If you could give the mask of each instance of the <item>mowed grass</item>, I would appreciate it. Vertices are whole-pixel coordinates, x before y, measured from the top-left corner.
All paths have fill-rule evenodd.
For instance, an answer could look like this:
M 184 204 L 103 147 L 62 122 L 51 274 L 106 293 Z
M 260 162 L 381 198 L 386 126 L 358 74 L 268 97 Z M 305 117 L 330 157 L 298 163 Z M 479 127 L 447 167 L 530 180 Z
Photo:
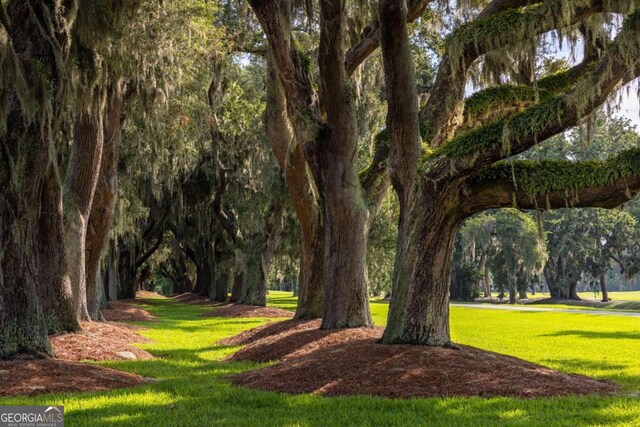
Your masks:
M 619 292 L 615 291 L 613 292 L 609 292 L 609 298 L 615 301 L 640 301 L 640 291 L 621 291 Z M 580 298 L 589 299 L 598 299 L 602 297 L 601 293 L 595 294 L 593 292 L 580 292 L 578 294 Z
M 457 426 L 500 425 L 510 426 L 531 425 L 620 425 L 635 426 L 640 424 L 640 319 L 614 316 L 594 316 L 586 314 L 486 310 L 452 307 L 452 333 L 455 341 L 522 358 L 570 373 L 578 373 L 616 380 L 625 389 L 621 395 L 604 397 L 572 397 L 522 400 L 507 398 L 482 399 L 476 398 L 419 399 L 398 401 L 368 397 L 327 398 L 314 395 L 294 396 L 236 388 L 229 385 L 227 376 L 260 366 L 255 364 L 227 362 L 223 360 L 236 348 L 217 345 L 217 341 L 263 323 L 265 319 L 204 318 L 199 315 L 207 309 L 191 305 L 174 304 L 165 300 L 148 300 L 148 309 L 159 317 L 159 321 L 143 324 L 148 328 L 140 333 L 155 341 L 140 346 L 159 356 L 156 360 L 109 363 L 104 365 L 154 378 L 154 382 L 141 387 L 97 393 L 0 398 L 0 405 L 65 405 L 67 426 L 133 425 L 165 426 L 216 425 L 240 426 L 429 425 Z M 291 308 L 296 302 L 289 294 L 271 292 L 270 304 Z M 384 324 L 388 307 L 384 302 L 374 302 L 372 311 L 376 324 Z

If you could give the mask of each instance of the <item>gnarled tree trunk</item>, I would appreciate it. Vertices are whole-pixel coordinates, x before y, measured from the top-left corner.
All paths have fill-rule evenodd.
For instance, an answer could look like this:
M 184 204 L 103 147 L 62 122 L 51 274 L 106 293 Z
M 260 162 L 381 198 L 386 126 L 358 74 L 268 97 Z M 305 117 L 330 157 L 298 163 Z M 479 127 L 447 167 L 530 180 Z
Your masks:
M 43 186 L 41 197 L 41 211 L 39 216 L 36 246 L 36 252 L 38 267 L 38 292 L 49 334 L 59 333 L 64 331 L 73 332 L 80 330 L 73 303 L 71 284 L 68 273 L 65 252 L 64 227 L 62 201 L 62 189 L 54 171 L 54 166 L 50 164 Z
M 84 111 L 79 114 L 74 127 L 74 139 L 65 182 L 64 209 L 65 236 L 67 267 L 73 295 L 74 309 L 79 320 L 90 320 L 87 304 L 86 261 L 86 244 L 87 230 L 93 197 L 98 180 L 104 140 L 103 113 L 97 103 L 88 112 Z M 90 299 L 95 303 L 95 277 Z M 94 305 L 94 311 L 98 310 Z
M 402 253 L 398 254 L 401 261 L 395 279 L 387 326 L 383 336 L 383 343 L 400 343 L 423 344 L 437 346 L 451 346 L 449 323 L 449 293 L 454 240 L 462 219 L 460 205 L 456 188 L 434 194 L 420 186 L 413 202 L 407 238 L 402 245 Z
M 322 106 L 326 112 L 326 124 L 316 143 L 315 163 L 317 167 L 316 180 L 322 199 L 324 215 L 324 292 L 322 328 L 327 329 L 366 326 L 373 326 L 369 306 L 366 267 L 366 250 L 369 213 L 367 209 L 355 163 L 358 137 L 354 94 L 349 77 L 344 67 L 335 65 L 344 63 L 346 51 L 344 40 L 347 36 L 347 19 L 344 0 L 321 1 L 319 61 Z
M 118 155 L 123 117 L 122 105 L 123 103 L 122 94 L 118 93 L 116 89 L 112 89 L 108 99 L 104 119 L 104 143 L 100 166 L 99 177 L 96 186 L 91 208 L 86 236 L 86 279 L 87 307 L 89 315 L 92 320 L 101 320 L 100 307 L 97 283 L 97 274 L 99 270 L 100 259 L 108 240 L 109 232 L 114 217 L 117 191 L 117 169 Z
M 68 296 L 62 292 L 68 290 L 59 266 L 44 262 L 46 255 L 53 254 L 51 261 L 56 259 L 54 251 L 64 247 L 64 242 L 60 239 L 61 184 L 55 173 L 57 159 L 51 155 L 63 146 L 59 133 L 58 118 L 63 123 L 64 107 L 59 100 L 65 98 L 66 83 L 60 68 L 68 55 L 69 44 L 64 39 L 62 30 L 50 20 L 54 13 L 52 4 L 40 2 L 29 3 L 11 0 L 3 3 L 0 24 L 4 35 L 3 50 L 10 57 L 2 63 L 3 79 L 8 75 L 10 79 L 0 102 L 5 103 L 7 115 L 0 125 L 0 358 L 8 358 L 19 354 L 42 357 L 52 355 L 48 335 L 48 328 L 39 295 L 51 296 L 52 300 L 46 300 L 48 317 L 52 320 L 52 329 L 76 329 L 78 324 L 68 319 Z M 18 84 L 13 88 L 9 85 L 21 82 L 23 77 L 29 79 L 27 91 Z M 40 282 L 48 273 L 52 274 L 44 283 Z M 61 246 L 48 246 L 54 240 Z
M 266 133 L 285 180 L 285 185 L 297 217 L 301 234 L 301 253 L 297 308 L 295 318 L 300 319 L 321 318 L 322 312 L 324 269 L 324 241 L 321 210 L 316 189 L 301 146 L 296 141 L 286 108 L 286 97 L 271 55 L 268 58 L 269 68 L 267 90 L 267 105 L 264 115 Z

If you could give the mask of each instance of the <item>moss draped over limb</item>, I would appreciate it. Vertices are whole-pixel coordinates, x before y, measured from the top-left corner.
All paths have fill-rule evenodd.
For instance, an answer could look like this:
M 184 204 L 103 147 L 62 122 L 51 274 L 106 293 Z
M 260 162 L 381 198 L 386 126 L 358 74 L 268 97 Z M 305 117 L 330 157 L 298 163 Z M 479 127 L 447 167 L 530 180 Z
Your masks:
M 491 123 L 464 133 L 444 145 L 439 149 L 425 157 L 422 168 L 424 173 L 433 180 L 438 181 L 452 174 L 452 170 L 460 178 L 476 174 L 500 160 L 527 150 L 533 146 L 578 124 L 582 118 L 588 115 L 605 102 L 608 97 L 622 85 L 629 82 L 640 75 L 640 42 L 637 38 L 640 28 L 640 12 L 635 12 L 626 19 L 623 28 L 609 48 L 608 52 L 591 72 L 587 73 L 573 89 L 563 95 L 550 98 L 506 119 Z
M 606 10 L 611 11 L 628 8 L 630 1 L 608 2 L 601 0 L 586 1 L 546 2 L 532 3 L 525 0 L 508 2 L 494 2 L 484 10 L 477 19 L 460 27 L 452 33 L 447 42 L 447 48 L 442 60 L 429 101 L 421 110 L 421 122 L 427 130 L 424 136 L 434 148 L 444 144 L 455 134 L 456 130 L 462 123 L 462 102 L 467 81 L 466 72 L 476 59 L 488 52 L 526 42 L 538 35 L 554 29 L 568 27 Z
M 466 208 L 470 214 L 493 208 L 510 207 L 543 210 L 570 207 L 591 207 L 614 208 L 628 201 L 636 195 L 640 189 L 640 149 L 634 148 L 623 152 L 604 161 L 568 161 L 558 160 L 528 161 L 515 161 L 510 164 L 502 162 L 486 171 L 469 184 L 466 191 L 469 202 Z
M 521 111 L 541 101 L 546 101 L 571 89 L 587 71 L 595 68 L 596 62 L 590 58 L 567 70 L 549 75 L 537 81 L 537 88 L 527 85 L 505 84 L 492 87 L 477 92 L 464 101 L 464 121 L 457 132 L 463 132 L 475 127 L 479 127 L 485 123 L 497 121 Z

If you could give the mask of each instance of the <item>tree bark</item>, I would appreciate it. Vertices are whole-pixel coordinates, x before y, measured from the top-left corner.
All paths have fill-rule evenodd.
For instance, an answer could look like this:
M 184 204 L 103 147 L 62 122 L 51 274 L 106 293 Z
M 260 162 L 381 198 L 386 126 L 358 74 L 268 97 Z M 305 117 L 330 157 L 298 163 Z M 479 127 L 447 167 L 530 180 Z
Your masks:
M 483 295 L 486 298 L 491 298 L 491 291 L 489 283 L 489 272 L 486 260 L 486 253 L 482 253 L 479 265 L 479 269 L 482 273 L 481 282 L 482 283 Z
M 609 302 L 610 300 L 608 294 L 608 287 L 607 285 L 605 272 L 602 272 L 599 277 L 602 295 L 602 302 Z
M 266 300 L 268 284 L 268 275 L 271 261 L 276 249 L 278 240 L 283 228 L 282 222 L 284 211 L 284 205 L 282 200 L 276 200 L 273 205 L 267 219 L 266 218 L 264 229 L 260 236 L 254 236 L 251 246 L 248 251 L 247 276 L 247 282 L 242 296 L 237 302 L 241 304 L 262 306 L 266 306 Z
M 570 283 L 568 293 L 568 299 L 573 300 L 581 300 L 577 293 L 578 280 L 574 280 Z
M 118 293 L 118 299 L 131 299 L 135 298 L 137 288 L 136 287 L 136 273 L 135 262 L 132 258 L 132 254 L 130 250 L 124 247 L 124 243 L 121 242 L 119 251 L 117 253 L 117 258 L 118 286 L 119 284 Z
M 90 112 L 84 111 L 79 114 L 74 127 L 74 137 L 65 184 L 64 211 L 66 253 L 67 265 L 73 295 L 74 309 L 79 320 L 91 320 L 88 310 L 87 300 L 86 265 L 86 243 L 88 222 L 95 190 L 98 180 L 104 142 L 103 114 L 99 106 L 93 105 Z M 95 304 L 95 277 L 93 277 L 92 294 L 89 298 L 93 304 L 94 315 L 98 317 L 97 308 Z
M 324 274 L 325 282 L 323 308 L 322 329 L 330 329 L 350 327 L 373 326 L 369 307 L 366 268 L 366 238 L 369 213 L 366 206 L 356 168 L 357 132 L 355 102 L 352 84 L 344 68 L 335 64 L 343 64 L 345 59 L 345 40 L 347 33 L 347 18 L 344 0 L 321 1 L 319 61 L 322 105 L 326 112 L 326 126 L 319 138 L 316 156 L 319 172 L 316 179 L 323 202 L 324 216 Z
M 59 133 L 58 119 L 64 124 L 64 112 L 60 100 L 65 98 L 66 82 L 60 68 L 68 57 L 69 45 L 61 35 L 67 33 L 59 28 L 52 28 L 52 32 L 60 30 L 60 34 L 45 32 L 42 28 L 50 28 L 46 23 L 54 13 L 52 4 L 39 2 L 34 4 L 13 0 L 3 3 L 2 25 L 7 31 L 11 45 L 4 51 L 14 50 L 20 71 L 13 68 L 15 64 L 8 64 L 1 72 L 11 74 L 23 73 L 30 80 L 28 92 L 18 84 L 6 88 L 2 102 L 8 105 L 7 115 L 0 127 L 0 359 L 23 355 L 42 357 L 52 355 L 46 321 L 39 296 L 40 292 L 53 294 L 53 300 L 45 302 L 55 309 L 49 312 L 61 320 L 53 328 L 77 329 L 77 323 L 67 321 L 66 312 L 56 312 L 55 307 L 61 304 L 67 307 L 68 295 L 61 294 L 66 288 L 58 268 L 47 271 L 52 265 L 43 263 L 43 256 L 64 245 L 62 239 L 56 242 L 61 246 L 51 247 L 47 243 L 58 239 L 61 230 L 56 217 L 62 208 L 60 202 L 60 181 L 56 175 L 57 159 L 50 154 L 64 145 Z M 52 273 L 43 287 L 39 280 L 48 273 Z M 50 230 L 46 229 L 47 221 L 56 226 Z M 52 217 L 46 218 L 51 208 Z M 19 82 L 17 76 L 12 83 Z
M 235 273 L 230 301 L 236 303 L 239 301 L 242 295 L 245 280 L 246 272 L 240 269 Z
M 324 268 L 324 249 L 322 219 L 317 190 L 300 144 L 296 141 L 286 108 L 286 96 L 271 55 L 268 58 L 269 70 L 267 88 L 267 105 L 264 116 L 266 133 L 285 180 L 285 185 L 297 217 L 301 235 L 301 256 L 296 319 L 309 319 L 321 317 L 322 311 Z
M 55 175 L 54 165 L 50 165 L 43 186 L 41 197 L 41 211 L 39 217 L 37 238 L 35 242 L 38 267 L 38 292 L 49 334 L 53 334 L 61 332 L 75 332 L 81 330 L 74 308 L 71 285 L 67 268 L 67 260 L 65 254 L 64 227 L 62 200 L 62 189 Z
M 89 315 L 92 320 L 101 320 L 99 298 L 99 292 L 96 286 L 100 260 L 108 240 L 109 233 L 113 220 L 115 211 L 117 191 L 117 171 L 118 155 L 123 117 L 122 106 L 123 102 L 122 95 L 114 87 L 108 99 L 104 119 L 104 144 L 99 171 L 99 175 L 90 211 L 86 239 L 86 275 L 87 307 Z
M 409 232 L 401 253 L 397 255 L 400 259 L 399 268 L 393 284 L 393 298 L 390 304 L 387 326 L 383 336 L 383 343 L 398 343 L 421 344 L 435 346 L 452 346 L 449 327 L 449 293 L 454 240 L 461 221 L 458 189 L 453 188 L 446 191 L 427 191 L 423 183 L 417 188 L 410 215 Z

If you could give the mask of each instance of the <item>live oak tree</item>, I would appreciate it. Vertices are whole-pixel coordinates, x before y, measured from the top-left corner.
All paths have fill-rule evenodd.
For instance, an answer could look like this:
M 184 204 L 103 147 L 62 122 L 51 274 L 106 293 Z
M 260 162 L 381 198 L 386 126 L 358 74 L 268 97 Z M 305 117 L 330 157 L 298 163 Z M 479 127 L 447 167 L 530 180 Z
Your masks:
M 0 258 L 0 357 L 8 357 L 18 353 L 40 356 L 52 354 L 46 333 L 60 331 L 75 331 L 79 329 L 78 319 L 77 300 L 85 296 L 75 292 L 71 282 L 73 270 L 64 254 L 76 241 L 68 241 L 65 229 L 63 186 L 65 171 L 67 137 L 74 133 L 72 119 L 76 113 L 95 114 L 94 104 L 99 98 L 101 76 L 96 65 L 96 50 L 113 39 L 117 24 L 136 7 L 132 2 L 107 3 L 88 7 L 77 2 L 28 2 L 10 1 L 2 3 L 0 18 L 2 81 L 0 88 L 0 140 L 2 147 L 0 158 L 0 243 L 3 249 Z M 99 162 L 95 156 L 75 155 L 76 159 L 84 158 L 94 165 Z M 88 210 L 86 200 L 81 202 L 83 215 Z M 95 186 L 95 179 L 90 179 L 89 187 Z M 74 169 L 79 172 L 85 168 Z
M 408 53 L 408 36 L 405 25 L 407 8 L 403 1 L 382 1 L 380 7 L 381 39 L 389 96 L 392 178 L 401 204 L 401 213 L 397 260 L 388 323 L 382 340 L 387 343 L 408 343 L 450 346 L 448 295 L 453 239 L 461 221 L 472 214 L 493 208 L 514 207 L 543 210 L 568 206 L 614 207 L 631 198 L 638 191 L 638 151 L 634 149 L 620 153 L 614 158 L 598 162 L 552 161 L 500 161 L 525 151 L 548 138 L 576 125 L 591 113 L 622 85 L 634 79 L 640 70 L 638 66 L 640 15 L 634 2 L 565 1 L 523 2 L 495 0 L 489 3 L 474 20 L 459 27 L 451 34 L 428 102 L 418 111 L 412 65 Z M 533 85 L 500 85 L 488 88 L 465 100 L 464 96 L 468 70 L 476 60 L 491 52 L 525 44 L 543 33 L 556 29 L 565 31 L 581 23 L 598 26 L 596 18 L 614 12 L 624 14 L 624 23 L 615 38 L 600 49 L 597 55 L 586 54 L 583 62 L 562 73 L 536 79 Z
M 251 1 L 251 5 L 267 38 L 271 57 L 269 93 L 265 122 L 270 139 L 286 180 L 287 188 L 301 227 L 302 243 L 302 261 L 297 318 L 316 317 L 322 314 L 322 328 L 334 328 L 371 325 L 366 276 L 366 235 L 372 219 L 389 186 L 387 167 L 388 139 L 384 134 L 378 140 L 371 164 L 358 174 L 357 167 L 358 131 L 356 102 L 357 90 L 351 77 L 363 61 L 379 45 L 379 31 L 375 22 L 360 28 L 347 15 L 345 2 L 320 2 L 320 8 L 317 77 L 312 68 L 315 62 L 300 49 L 293 35 L 294 10 L 289 2 Z M 416 3 L 414 19 L 424 7 Z M 351 40 L 351 46 L 347 51 L 347 40 Z

